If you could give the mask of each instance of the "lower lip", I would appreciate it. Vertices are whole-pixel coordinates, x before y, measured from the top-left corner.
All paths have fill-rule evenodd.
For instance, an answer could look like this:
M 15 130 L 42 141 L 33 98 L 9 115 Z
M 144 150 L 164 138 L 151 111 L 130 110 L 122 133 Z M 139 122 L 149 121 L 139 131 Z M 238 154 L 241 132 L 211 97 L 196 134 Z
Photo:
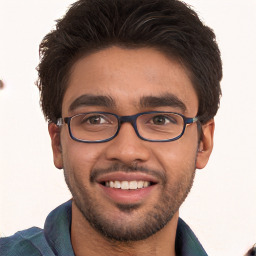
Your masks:
M 138 203 L 146 199 L 152 191 L 156 186 L 157 185 L 152 185 L 146 188 L 139 189 L 133 190 L 125 190 L 107 187 L 101 184 L 99 184 L 104 194 L 105 195 L 110 199 L 116 203 L 123 204 L 131 204 Z

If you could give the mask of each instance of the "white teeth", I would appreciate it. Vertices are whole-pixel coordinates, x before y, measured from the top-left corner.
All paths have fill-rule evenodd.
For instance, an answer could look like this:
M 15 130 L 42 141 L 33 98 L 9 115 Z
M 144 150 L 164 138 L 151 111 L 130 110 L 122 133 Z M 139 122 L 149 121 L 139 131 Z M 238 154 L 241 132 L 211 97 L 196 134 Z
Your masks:
M 150 182 L 146 181 L 144 181 L 144 187 L 148 187 L 150 184 Z
M 133 190 L 138 189 L 145 188 L 150 186 L 150 182 L 148 181 L 107 181 L 106 183 L 105 181 L 105 186 L 108 187 L 120 189 L 127 190 Z
M 137 189 L 138 185 L 137 187 L 137 182 L 136 181 L 133 181 L 129 182 L 130 187 L 128 188 L 133 189 Z
M 110 181 L 110 187 L 114 187 L 114 182 L 112 181 Z
M 138 188 L 143 188 L 144 186 L 144 181 L 139 181 L 138 184 Z
M 120 181 L 115 181 L 114 187 L 117 188 L 121 188 L 121 184 Z
M 123 189 L 128 190 L 129 188 L 129 182 L 127 181 L 122 181 L 121 184 L 121 189 Z

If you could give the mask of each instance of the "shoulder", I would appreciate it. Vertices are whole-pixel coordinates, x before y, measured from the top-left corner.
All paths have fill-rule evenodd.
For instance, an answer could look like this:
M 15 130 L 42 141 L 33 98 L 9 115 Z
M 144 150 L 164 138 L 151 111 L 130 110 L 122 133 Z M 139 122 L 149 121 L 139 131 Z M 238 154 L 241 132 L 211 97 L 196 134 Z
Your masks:
M 0 239 L 0 256 L 40 256 L 45 255 L 49 256 L 54 255 L 51 251 L 45 239 L 44 234 L 42 229 L 35 227 L 22 231 L 20 231 L 9 237 L 5 237 Z

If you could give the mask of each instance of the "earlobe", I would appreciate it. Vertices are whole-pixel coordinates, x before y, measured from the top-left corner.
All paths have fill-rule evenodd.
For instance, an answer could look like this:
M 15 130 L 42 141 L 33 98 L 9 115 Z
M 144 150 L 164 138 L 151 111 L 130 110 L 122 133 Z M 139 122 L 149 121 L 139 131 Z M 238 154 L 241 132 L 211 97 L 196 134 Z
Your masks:
M 54 164 L 56 168 L 61 169 L 63 168 L 62 157 L 62 153 L 60 137 L 60 129 L 57 125 L 53 123 L 49 123 L 48 128 L 49 133 L 51 138 L 51 143 L 52 147 Z
M 210 157 L 213 147 L 213 139 L 215 124 L 213 119 L 212 119 L 206 123 L 207 124 L 202 125 L 202 137 L 200 142 L 198 146 L 197 159 L 196 163 L 196 167 L 197 169 L 201 169 L 205 167 Z

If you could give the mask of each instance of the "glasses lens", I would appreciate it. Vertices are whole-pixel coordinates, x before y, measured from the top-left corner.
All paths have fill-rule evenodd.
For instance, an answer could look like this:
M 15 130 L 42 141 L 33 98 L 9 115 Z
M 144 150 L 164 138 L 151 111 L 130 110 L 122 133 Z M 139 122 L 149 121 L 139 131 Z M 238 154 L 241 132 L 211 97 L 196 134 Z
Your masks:
M 138 117 L 137 121 L 137 125 L 138 131 L 141 136 L 142 137 L 149 140 L 153 140 L 160 141 L 173 139 L 177 137 L 182 133 L 184 126 L 184 122 L 183 117 L 179 115 L 174 113 L 166 113 L 162 112 L 164 113 L 152 113 L 144 114 Z
M 105 140 L 113 136 L 116 132 L 118 128 L 118 120 L 114 115 L 105 113 L 98 113 L 94 113 L 80 114 L 72 117 L 70 124 L 71 131 L 73 136 L 74 137 L 79 140 L 86 141 L 98 141 Z

